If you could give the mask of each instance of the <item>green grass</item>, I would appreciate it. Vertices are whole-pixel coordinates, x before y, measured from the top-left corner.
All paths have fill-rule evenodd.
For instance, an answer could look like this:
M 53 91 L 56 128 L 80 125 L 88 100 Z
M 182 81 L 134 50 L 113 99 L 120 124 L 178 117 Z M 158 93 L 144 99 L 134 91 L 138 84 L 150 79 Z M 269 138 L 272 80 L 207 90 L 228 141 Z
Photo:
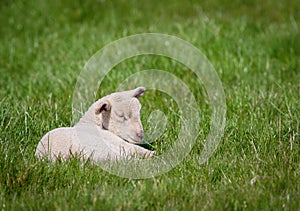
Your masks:
M 162 209 L 168 210 L 213 209 L 300 210 L 300 103 L 300 12 L 300 5 L 298 0 L 282 1 L 245 1 L 239 0 L 227 1 L 136 1 L 63 1 L 11 1 L 5 0 L 0 3 L 0 143 L 0 210 L 75 209 L 95 210 Z M 214 66 L 223 84 L 227 106 L 227 119 L 224 136 L 214 155 L 203 166 L 198 163 L 204 138 L 209 128 L 209 107 L 204 89 L 194 80 L 191 72 L 183 78 L 195 95 L 203 116 L 199 138 L 189 156 L 179 165 L 169 172 L 151 179 L 139 180 L 124 179 L 110 174 L 89 163 L 81 164 L 76 158 L 64 163 L 60 162 L 53 164 L 38 161 L 34 156 L 35 147 L 42 136 L 48 131 L 57 127 L 72 125 L 72 97 L 77 78 L 86 61 L 98 50 L 110 42 L 125 36 L 145 32 L 156 32 L 174 35 L 192 43 L 204 53 Z M 99 89 L 99 96 L 114 91 L 120 82 L 133 72 L 151 68 L 168 70 L 179 77 L 184 67 L 165 58 L 143 56 L 126 61 L 117 66 Z M 141 100 L 143 107 L 143 124 L 151 111 L 157 108 L 168 111 L 168 98 L 164 95 L 149 91 Z M 168 129 L 159 142 L 154 144 L 158 151 L 171 144 L 179 130 L 175 121 L 168 123 Z

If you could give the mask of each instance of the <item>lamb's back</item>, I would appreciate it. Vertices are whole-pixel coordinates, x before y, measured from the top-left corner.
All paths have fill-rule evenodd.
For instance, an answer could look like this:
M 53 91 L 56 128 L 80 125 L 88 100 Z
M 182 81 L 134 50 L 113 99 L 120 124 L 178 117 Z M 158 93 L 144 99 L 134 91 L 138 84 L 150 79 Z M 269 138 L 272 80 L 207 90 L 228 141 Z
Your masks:
M 78 140 L 76 132 L 77 131 L 73 129 L 75 128 L 68 127 L 65 127 L 61 128 L 57 128 L 51 131 L 44 135 L 38 144 L 35 154 L 38 157 L 42 157 L 47 156 L 50 160 L 54 161 L 58 158 L 56 157 L 66 158 L 70 157 L 71 154 L 76 154 L 78 151 Z

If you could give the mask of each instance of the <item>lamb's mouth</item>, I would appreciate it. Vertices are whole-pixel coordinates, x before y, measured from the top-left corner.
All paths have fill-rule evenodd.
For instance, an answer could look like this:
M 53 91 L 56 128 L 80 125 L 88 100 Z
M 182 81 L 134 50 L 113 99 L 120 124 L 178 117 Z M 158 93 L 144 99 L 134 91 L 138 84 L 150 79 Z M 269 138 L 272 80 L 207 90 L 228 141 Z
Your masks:
M 130 136 L 128 136 L 128 137 L 123 140 L 125 140 L 130 143 L 135 144 L 140 144 L 142 141 L 142 139 L 139 139 L 133 138 Z

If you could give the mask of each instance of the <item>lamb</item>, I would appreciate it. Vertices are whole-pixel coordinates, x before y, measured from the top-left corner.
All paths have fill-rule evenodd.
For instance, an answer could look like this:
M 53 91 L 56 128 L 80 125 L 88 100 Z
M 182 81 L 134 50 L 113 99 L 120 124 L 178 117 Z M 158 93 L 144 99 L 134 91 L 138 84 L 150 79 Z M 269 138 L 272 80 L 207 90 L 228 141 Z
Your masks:
M 154 155 L 154 152 L 137 145 L 142 142 L 144 133 L 140 117 L 140 113 L 141 105 L 138 98 L 143 95 L 145 91 L 145 87 L 140 87 L 131 90 L 113 93 L 98 100 L 93 104 L 74 127 L 67 127 L 54 129 L 43 136 L 37 146 L 35 154 L 38 158 L 48 157 L 51 161 L 55 162 L 59 157 L 65 160 L 73 155 L 80 155 L 84 160 L 89 158 L 94 162 L 99 162 L 107 160 L 113 161 L 133 157 L 150 157 Z

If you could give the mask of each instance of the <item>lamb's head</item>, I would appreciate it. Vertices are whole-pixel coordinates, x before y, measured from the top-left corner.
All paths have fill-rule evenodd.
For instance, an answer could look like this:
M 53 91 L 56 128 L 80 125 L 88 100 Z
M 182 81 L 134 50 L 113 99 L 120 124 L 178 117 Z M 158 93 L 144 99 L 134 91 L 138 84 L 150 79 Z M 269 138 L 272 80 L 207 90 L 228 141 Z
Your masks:
M 142 124 L 140 119 L 140 115 L 141 105 L 138 99 L 145 91 L 145 87 L 139 87 L 133 90 L 118 92 L 111 94 L 97 101 L 94 105 L 97 125 L 112 132 L 128 142 L 137 144 L 142 141 L 144 136 Z

